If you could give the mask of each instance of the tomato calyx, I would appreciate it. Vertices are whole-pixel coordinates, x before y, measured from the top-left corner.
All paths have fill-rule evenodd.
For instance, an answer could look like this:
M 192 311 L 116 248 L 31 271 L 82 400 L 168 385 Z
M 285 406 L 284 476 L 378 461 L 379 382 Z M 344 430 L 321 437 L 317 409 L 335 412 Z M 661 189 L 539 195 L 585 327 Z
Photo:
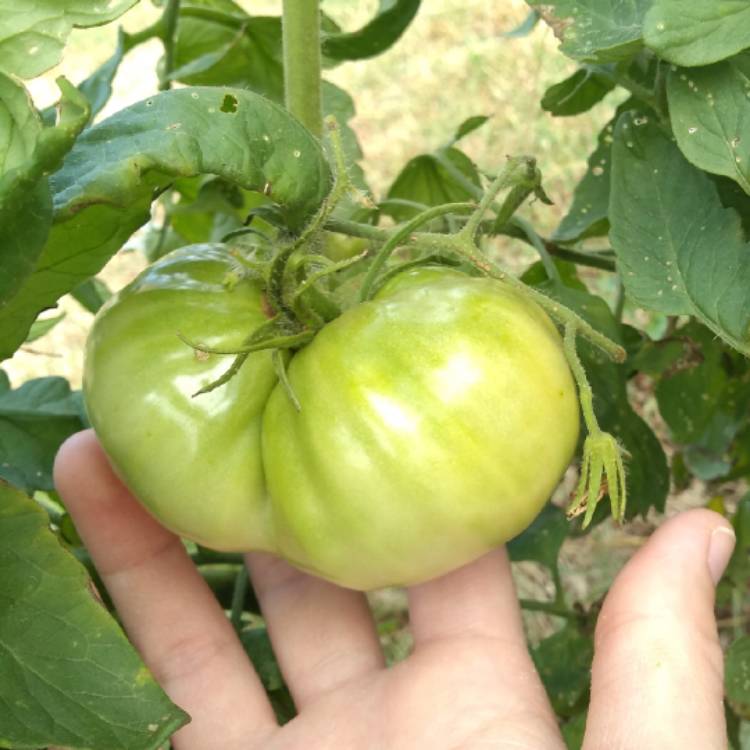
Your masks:
M 314 330 L 305 329 L 282 315 L 277 316 L 255 329 L 246 339 L 243 345 L 236 349 L 221 349 L 206 346 L 198 342 L 192 341 L 180 333 L 177 334 L 180 340 L 197 352 L 205 354 L 226 355 L 234 355 L 234 360 L 228 369 L 218 378 L 204 386 L 193 394 L 194 397 L 210 392 L 227 383 L 240 369 L 251 353 L 268 349 L 277 351 L 296 348 L 303 346 L 311 341 L 315 334 Z

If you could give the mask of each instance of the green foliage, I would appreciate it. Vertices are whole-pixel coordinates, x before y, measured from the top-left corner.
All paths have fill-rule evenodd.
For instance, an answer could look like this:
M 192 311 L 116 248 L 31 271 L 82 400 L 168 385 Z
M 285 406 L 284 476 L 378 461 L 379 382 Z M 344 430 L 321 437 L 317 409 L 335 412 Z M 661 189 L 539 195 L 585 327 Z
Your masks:
M 723 0 L 719 2 L 705 2 L 698 0 L 655 0 L 645 18 L 643 31 L 646 44 L 666 60 L 675 64 L 689 66 L 699 66 L 723 60 L 750 46 L 750 9 L 744 0 Z
M 630 518 L 664 511 L 670 482 L 679 490 L 698 478 L 722 508 L 726 488 L 750 477 L 750 13 L 747 0 L 528 0 L 529 15 L 504 37 L 526 37 L 543 19 L 559 38 L 561 51 L 578 64 L 573 73 L 548 88 L 539 106 L 552 117 L 568 117 L 620 103 L 589 149 L 589 159 L 553 236 L 543 237 L 516 211 L 529 196 L 545 199 L 536 167 L 490 194 L 488 183 L 503 164 L 476 165 L 459 142 L 480 127 L 503 127 L 485 114 L 469 117 L 433 151 L 411 157 L 382 196 L 371 196 L 354 128 L 355 101 L 347 91 L 322 80 L 322 114 L 334 115 L 339 127 L 317 139 L 283 109 L 285 69 L 295 52 L 283 49 L 281 18 L 249 14 L 233 0 L 167 0 L 158 23 L 131 33 L 120 32 L 111 56 L 76 87 L 61 78 L 59 105 L 39 113 L 23 82 L 57 65 L 72 29 L 98 26 L 118 19 L 135 1 L 34 0 L 22 5 L 0 2 L 0 359 L 47 334 L 65 317 L 53 308 L 65 294 L 95 314 L 111 295 L 96 274 L 138 231 L 149 262 L 187 244 L 227 242 L 237 263 L 226 284 L 245 274 L 265 285 L 282 318 L 270 327 L 304 336 L 357 300 L 363 277 L 386 245 L 379 283 L 407 267 L 443 263 L 473 274 L 497 275 L 522 242 L 541 256 L 521 277 L 554 318 L 557 308 L 627 349 L 627 360 L 615 363 L 585 335 L 577 348 L 593 393 L 592 416 L 625 450 Z M 0 602 L 0 691 L 0 747 L 157 748 L 186 719 L 157 688 L 105 609 L 93 600 L 86 575 L 47 526 L 95 573 L 71 520 L 53 494 L 52 460 L 63 439 L 87 424 L 79 396 L 63 378 L 35 378 L 13 388 L 0 370 L 0 478 L 36 498 L 37 504 L 0 481 Z M 526 608 L 546 612 L 565 624 L 531 652 L 570 748 L 581 748 L 585 724 L 593 628 L 599 607 L 566 601 L 558 559 L 565 540 L 585 532 L 552 503 L 508 546 L 512 560 L 540 562 L 553 576 L 554 601 L 523 601 Z M 730 745 L 739 749 L 743 720 L 750 720 L 750 653 L 746 615 L 750 552 L 750 495 L 744 496 L 731 517 L 739 540 L 716 599 L 732 630 L 725 670 Z M 349 60 L 369 59 L 395 45 L 419 11 L 420 0 L 380 0 L 372 16 L 357 29 L 343 29 L 324 12 L 321 16 L 321 60 L 326 71 Z M 129 52 L 150 39 L 165 47 L 157 77 L 165 90 L 98 123 L 94 119 L 111 97 L 117 71 Z M 238 632 L 282 722 L 294 717 L 295 709 L 260 619 L 245 614 Z M 241 557 L 193 549 L 197 567 L 226 609 L 232 609 Z M 456 251 L 470 205 L 484 205 L 472 219 L 482 257 Z M 235 614 L 258 611 L 250 589 Z M 347 245 L 341 258 L 328 247 L 334 235 Z
M 265 191 L 280 207 L 289 227 L 299 227 L 318 207 L 330 188 L 330 171 L 318 142 L 283 110 L 255 93 L 233 89 L 185 88 L 160 94 L 125 110 L 84 132 L 62 169 L 51 180 L 55 209 L 52 229 L 33 272 L 0 313 L 0 352 L 7 357 L 21 341 L 37 313 L 97 272 L 139 227 L 149 220 L 151 201 L 176 178 L 215 173 L 245 189 Z M 102 162 L 101 149 L 106 147 L 109 159 Z
M 326 34 L 322 41 L 322 50 L 324 55 L 333 60 L 361 60 L 381 54 L 397 41 L 412 21 L 420 6 L 422 0 L 380 0 L 377 14 L 362 28 L 353 32 L 345 33 L 340 32 Z
M 750 115 L 750 53 L 745 52 L 728 60 L 694 70 L 679 67 L 669 72 L 667 87 L 669 105 L 679 148 L 692 164 L 710 173 L 724 175 L 736 181 L 746 193 L 750 193 L 750 142 L 746 136 Z
M 68 382 L 64 378 L 56 377 L 41 378 L 25 382 L 20 388 L 12 390 L 4 372 L 0 369 L 0 444 L 3 448 L 0 464 L 0 477 L 14 485 L 29 492 L 39 489 L 45 490 L 53 489 L 52 468 L 54 457 L 60 445 L 66 438 L 84 427 L 83 410 L 79 394 L 71 392 Z
M 618 121 L 613 149 L 614 159 L 610 205 L 611 240 L 618 256 L 624 285 L 632 300 L 645 307 L 672 315 L 693 315 L 738 350 L 750 356 L 750 305 L 746 294 L 750 284 L 750 256 L 739 217 L 735 211 L 722 205 L 713 182 L 703 173 L 688 163 L 673 144 L 648 119 L 625 113 Z M 717 264 L 716 253 L 720 253 L 721 262 Z
M 541 101 L 541 105 L 544 110 L 555 116 L 569 116 L 584 113 L 601 101 L 614 87 L 614 83 L 610 76 L 604 75 L 593 66 L 584 66 L 564 80 L 548 88 Z
M 49 531 L 47 515 L 19 492 L 0 482 L 0 601 L 11 603 L 0 618 L 0 670 L 5 677 L 0 683 L 0 702 L 5 707 L 0 716 L 0 745 L 20 750 L 60 744 L 73 749 L 121 750 L 155 750 L 187 720 L 187 716 L 167 699 L 105 608 L 97 601 L 85 571 Z
M 582 62 L 608 63 L 627 59 L 638 52 L 642 44 L 642 27 L 643 17 L 652 0 L 556 0 L 544 3 L 534 0 L 528 3 L 538 10 L 544 19 L 553 29 L 561 42 L 561 51 L 573 58 Z
M 750 719 L 750 636 L 743 636 L 735 641 L 727 651 L 725 667 L 725 682 L 727 699 L 735 712 L 746 719 Z
M 0 6 L 0 71 L 23 78 L 34 78 L 58 63 L 69 34 L 74 27 L 86 28 L 107 23 L 117 18 L 139 0 L 113 0 L 105 5 L 94 5 L 84 0 L 40 0 L 25 5 L 23 13 L 18 12 L 18 5 L 10 0 L 2 0 Z
M 531 653 L 556 715 L 564 718 L 573 717 L 586 701 L 589 689 L 591 663 L 593 655 L 593 644 L 589 635 L 583 632 L 574 624 L 569 624 L 540 643 Z

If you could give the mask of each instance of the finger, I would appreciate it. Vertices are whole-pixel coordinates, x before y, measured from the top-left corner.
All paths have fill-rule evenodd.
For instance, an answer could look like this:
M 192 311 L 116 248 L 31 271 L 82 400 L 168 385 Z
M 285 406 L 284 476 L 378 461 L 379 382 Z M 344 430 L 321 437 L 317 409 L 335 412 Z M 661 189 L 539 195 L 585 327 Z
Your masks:
M 173 744 L 178 749 L 247 748 L 248 738 L 272 731 L 277 725 L 261 684 L 221 608 L 189 559 L 178 537 L 167 531 L 151 518 L 116 477 L 91 430 L 74 436 L 61 447 L 55 466 L 55 483 L 67 506 L 124 623 L 129 636 L 170 698 L 191 715 L 193 721 L 174 735 Z
M 555 748 L 562 746 L 553 712 L 528 651 L 519 606 L 507 553 L 504 548 L 492 552 L 449 574 L 409 589 L 410 622 L 415 645 L 414 658 L 422 652 L 447 644 L 455 650 L 458 644 L 483 642 L 489 658 L 494 658 L 496 696 L 506 721 L 509 743 L 517 740 L 519 748 L 528 738 L 522 734 L 524 726 L 531 726 L 548 738 L 538 747 Z
M 713 612 L 715 585 L 729 559 L 735 538 L 726 520 L 708 510 L 693 510 L 668 520 L 624 567 L 609 593 L 597 622 L 592 679 L 592 693 L 585 743 L 586 750 L 630 750 L 701 748 L 705 750 L 725 750 L 727 746 L 723 708 L 723 660 Z
M 371 613 L 364 594 L 343 588 L 301 572 L 277 557 L 263 553 L 251 553 L 246 558 L 254 589 L 262 610 L 280 667 L 299 711 L 323 694 L 383 668 L 384 659 Z

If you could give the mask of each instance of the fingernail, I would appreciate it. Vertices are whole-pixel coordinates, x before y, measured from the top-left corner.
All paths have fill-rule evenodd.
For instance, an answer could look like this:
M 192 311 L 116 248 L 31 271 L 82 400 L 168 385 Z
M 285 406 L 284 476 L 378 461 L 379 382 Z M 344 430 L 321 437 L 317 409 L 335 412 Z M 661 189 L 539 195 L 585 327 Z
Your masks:
M 709 544 L 707 563 L 714 585 L 718 584 L 725 570 L 733 552 L 735 546 L 736 538 L 732 527 L 719 526 L 712 532 Z

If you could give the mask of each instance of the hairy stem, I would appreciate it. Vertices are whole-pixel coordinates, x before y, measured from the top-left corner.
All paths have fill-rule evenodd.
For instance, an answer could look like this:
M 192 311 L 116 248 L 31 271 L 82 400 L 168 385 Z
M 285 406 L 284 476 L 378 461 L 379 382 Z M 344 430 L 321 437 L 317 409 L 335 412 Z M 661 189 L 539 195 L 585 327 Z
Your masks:
M 364 301 L 370 298 L 372 287 L 378 275 L 392 253 L 405 240 L 420 226 L 434 219 L 450 213 L 475 209 L 474 204 L 462 203 L 455 203 L 435 207 L 421 213 L 400 227 L 389 237 L 376 256 L 365 277 L 360 293 L 360 301 Z
M 576 350 L 576 331 L 575 324 L 569 322 L 565 324 L 564 349 L 568 363 L 578 386 L 580 401 L 585 424 L 590 435 L 595 435 L 601 432 L 593 407 L 593 392 Z
M 393 231 L 388 229 L 375 226 L 332 217 L 325 222 L 325 229 L 334 232 L 350 236 L 384 242 L 392 235 Z
M 311 132 L 319 138 L 322 134 L 321 82 L 320 22 L 319 0 L 283 0 L 283 49 L 285 96 L 286 108 Z
M 473 240 L 477 233 L 485 213 L 492 207 L 498 194 L 507 187 L 521 187 L 520 191 L 512 190 L 498 213 L 498 222 L 505 223 L 534 188 L 533 184 L 526 187 L 524 178 L 530 178 L 530 172 L 535 172 L 535 165 L 534 160 L 527 157 L 509 158 L 505 166 L 484 194 L 476 210 L 469 219 L 461 232 L 464 236 Z

